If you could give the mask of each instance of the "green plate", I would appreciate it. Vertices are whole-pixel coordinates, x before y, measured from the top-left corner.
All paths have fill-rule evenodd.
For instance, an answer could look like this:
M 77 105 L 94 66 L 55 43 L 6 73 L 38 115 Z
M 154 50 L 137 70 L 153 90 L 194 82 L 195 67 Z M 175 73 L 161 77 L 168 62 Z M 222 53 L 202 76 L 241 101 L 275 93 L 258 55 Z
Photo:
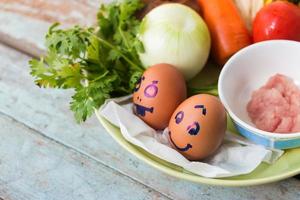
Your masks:
M 227 178 L 207 178 L 194 174 L 183 169 L 183 168 L 163 160 L 130 143 L 123 137 L 121 133 L 119 128 L 113 125 L 102 117 L 96 112 L 96 115 L 100 122 L 110 135 L 124 148 L 132 154 L 157 169 L 177 178 L 188 180 L 193 182 L 212 185 L 229 186 L 244 186 L 257 185 L 269 183 L 274 182 L 294 176 L 300 173 L 300 161 L 299 157 L 300 153 L 300 148 L 285 151 L 284 155 L 278 160 L 274 164 L 270 165 L 265 163 L 260 164 L 252 173 L 245 175 L 236 176 Z M 201 74 L 195 79 L 204 81 L 208 84 L 217 80 L 217 75 L 216 71 L 213 66 L 207 66 Z M 231 131 L 236 132 L 233 127 L 231 122 L 229 120 L 228 125 L 228 129 Z M 195 84 L 195 86 L 202 84 L 195 81 L 188 83 L 191 85 Z M 209 82 L 202 77 L 210 77 Z M 212 75 L 212 74 L 215 74 L 214 79 Z

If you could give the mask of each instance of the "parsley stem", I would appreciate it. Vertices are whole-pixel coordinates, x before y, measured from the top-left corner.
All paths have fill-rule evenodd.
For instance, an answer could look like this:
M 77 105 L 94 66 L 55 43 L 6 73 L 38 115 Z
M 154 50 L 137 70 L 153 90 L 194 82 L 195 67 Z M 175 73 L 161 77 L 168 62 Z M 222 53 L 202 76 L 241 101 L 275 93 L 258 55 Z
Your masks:
M 127 40 L 124 35 L 122 30 L 121 29 L 120 25 L 119 23 L 118 30 L 127 48 L 128 49 L 129 49 L 129 45 Z
M 134 63 L 126 56 L 118 49 L 113 45 L 107 41 L 101 38 L 95 34 L 88 31 L 85 32 L 89 34 L 92 36 L 93 36 L 100 42 L 106 46 L 112 49 L 113 49 L 119 53 L 120 53 L 120 54 L 126 62 L 130 64 L 133 67 L 140 71 L 140 70 L 144 70 L 143 69 L 141 66 L 137 65 Z
M 109 72 L 107 71 L 105 72 L 96 78 L 88 82 L 90 83 L 95 82 L 105 77 Z

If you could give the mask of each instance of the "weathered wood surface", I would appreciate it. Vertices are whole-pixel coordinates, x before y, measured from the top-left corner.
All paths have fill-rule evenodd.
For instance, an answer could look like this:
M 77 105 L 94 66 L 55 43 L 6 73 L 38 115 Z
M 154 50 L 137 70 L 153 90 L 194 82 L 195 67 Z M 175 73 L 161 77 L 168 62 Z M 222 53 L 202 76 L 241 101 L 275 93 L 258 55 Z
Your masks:
M 100 199 L 105 196 L 115 199 L 153 199 L 154 197 L 158 199 L 167 199 L 163 195 L 127 177 L 108 167 L 101 165 L 95 161 L 52 140 L 44 137 L 37 132 L 16 121 L 15 120 L 0 113 L 0 162 L 0 169 L 1 173 L 0 178 L 0 196 L 4 199 L 26 200 L 41 199 L 55 199 L 60 200 L 64 199 L 69 200 L 79 199 L 83 200 Z
M 300 184 L 297 180 L 293 179 L 263 186 L 247 188 L 233 188 L 215 187 L 195 184 L 177 179 L 163 174 L 141 162 L 117 145 L 103 129 L 95 118 L 90 119 L 87 123 L 79 125 L 74 122 L 72 114 L 68 109 L 68 100 L 72 91 L 50 90 L 46 90 L 40 89 L 34 85 L 30 76 L 27 62 L 29 57 L 4 46 L 0 46 L 1 63 L 0 68 L 1 73 L 0 76 L 0 111 L 6 115 L 38 132 L 43 136 L 51 139 L 65 145 L 73 151 L 77 151 L 98 163 L 98 165 L 110 168 L 138 182 L 151 188 L 172 199 L 192 199 L 200 196 L 204 199 L 219 199 L 225 196 L 232 199 L 265 199 L 263 198 L 275 199 L 279 196 L 288 199 L 299 199 L 300 195 L 298 191 Z M 112 179 L 119 179 L 113 176 Z M 61 173 L 65 173 L 62 169 Z M 100 183 L 98 187 L 102 187 Z
M 6 12 L 17 13 L 23 16 L 38 19 L 42 21 L 51 22 L 55 22 L 59 21 L 65 24 L 72 24 L 77 23 L 83 25 L 91 25 L 95 20 L 95 16 L 97 9 L 93 6 L 87 3 L 89 1 L 79 0 L 78 1 L 72 0 L 63 0 L 65 1 L 57 0 L 47 0 L 49 1 L 41 0 L 0 0 L 0 4 L 1 10 Z M 95 0 L 94 3 L 98 3 Z
M 291 179 L 277 183 L 257 187 L 245 188 L 233 188 L 215 187 L 195 184 L 170 177 L 152 168 L 141 162 L 117 145 L 105 131 L 94 117 L 87 121 L 85 124 L 79 125 L 74 122 L 72 114 L 68 109 L 68 103 L 72 91 L 49 90 L 43 90 L 38 88 L 34 85 L 30 76 L 27 62 L 29 57 L 24 55 L 4 46 L 0 46 L 0 112 L 12 119 L 17 121 L 34 130 L 36 135 L 40 134 L 40 139 L 56 141 L 57 146 L 61 145 L 65 147 L 56 147 L 64 150 L 68 156 L 68 151 L 76 152 L 92 162 L 101 169 L 106 169 L 114 171 L 121 176 L 111 174 L 111 179 L 121 182 L 128 177 L 135 181 L 137 185 L 143 185 L 153 191 L 148 195 L 156 195 L 155 190 L 162 195 L 174 199 L 285 199 L 300 199 L 300 194 L 298 191 L 300 184 L 297 180 Z M 34 55 L 40 53 L 43 48 L 43 36 L 48 27 L 50 21 L 28 17 L 21 13 L 16 14 L 15 11 L 0 11 L 0 35 L 4 33 L 8 36 L 6 39 L 0 38 L 5 43 Z M 68 2 L 75 2 L 85 4 L 89 6 L 95 5 L 95 1 L 88 2 L 83 0 L 73 1 L 69 0 Z M 13 186 L 7 187 L 13 193 L 18 193 L 19 189 Z M 116 186 L 110 190 L 106 188 L 108 193 L 112 191 L 119 193 Z M 1 4 L 9 4 L 14 1 L 6 1 L 0 0 Z M 24 2 L 31 2 L 22 0 L 16 2 L 16 7 Z M 30 181 L 35 182 L 37 176 L 30 176 Z M 101 179 L 101 173 L 95 175 L 94 179 Z M 68 169 L 59 168 L 58 173 L 62 173 Z M 97 182 L 97 188 L 102 188 L 103 183 Z M 35 188 L 30 191 L 38 193 L 40 188 Z M 131 185 L 134 189 L 139 190 L 139 186 Z M 140 197 L 129 195 L 133 199 Z M 45 172 L 44 176 L 52 176 Z M 13 41 L 7 41 L 8 37 Z M 27 43 L 31 45 L 28 49 Z M 8 25 L 7 22 L 14 22 Z M 52 2 L 50 0 L 42 2 Z M 33 29 L 37 32 L 29 31 Z M 49 157 L 54 156 L 49 153 Z M 132 191 L 129 187 L 127 191 Z M 85 165 L 81 168 L 87 168 Z M 0 6 L 0 10 L 4 7 Z
M 97 8 L 96 4 L 105 2 L 105 0 L 63 0 L 65 1 L 57 0 L 0 0 L 0 41 L 35 56 L 40 55 L 44 49 L 44 35 L 50 25 L 55 22 L 61 22 L 64 27 L 69 27 L 75 24 L 86 25 L 90 25 L 95 24 Z

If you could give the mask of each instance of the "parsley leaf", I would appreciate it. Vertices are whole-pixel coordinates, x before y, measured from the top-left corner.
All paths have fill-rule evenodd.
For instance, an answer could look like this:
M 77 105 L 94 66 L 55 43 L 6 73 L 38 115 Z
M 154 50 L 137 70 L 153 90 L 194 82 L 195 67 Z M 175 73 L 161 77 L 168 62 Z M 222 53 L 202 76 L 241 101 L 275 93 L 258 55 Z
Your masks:
M 72 97 L 70 107 L 74 114 L 77 121 L 80 122 L 84 121 L 109 98 L 122 96 L 132 93 L 134 87 L 136 82 L 144 70 L 138 56 L 138 52 L 143 52 L 143 46 L 136 36 L 141 22 L 136 18 L 135 13 L 143 8 L 143 3 L 139 0 L 125 0 L 121 3 L 117 2 L 101 6 L 97 15 L 98 22 L 96 27 L 85 27 L 75 26 L 69 29 L 60 29 L 58 23 L 53 24 L 46 35 L 47 54 L 39 59 L 33 59 L 29 62 L 31 69 L 31 75 L 35 78 L 35 82 L 38 86 L 43 87 L 70 89 L 74 89 L 75 93 Z

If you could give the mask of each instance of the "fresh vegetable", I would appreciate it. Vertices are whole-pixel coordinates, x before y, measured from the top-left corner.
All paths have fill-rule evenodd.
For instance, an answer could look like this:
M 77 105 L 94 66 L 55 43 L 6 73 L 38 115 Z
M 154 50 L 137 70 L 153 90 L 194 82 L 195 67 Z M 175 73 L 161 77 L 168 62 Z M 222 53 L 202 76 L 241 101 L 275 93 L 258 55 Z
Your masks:
M 188 96 L 191 96 L 204 93 L 206 94 L 210 94 L 216 96 L 218 96 L 218 83 L 216 83 L 206 86 L 194 88 L 192 87 L 188 87 Z
M 70 107 L 74 114 L 77 121 L 80 122 L 84 121 L 109 98 L 124 96 L 132 93 L 138 80 L 145 70 L 139 58 L 139 53 L 145 52 L 143 45 L 138 39 L 137 34 L 140 29 L 140 20 L 136 17 L 139 17 L 141 13 L 145 12 L 142 0 L 124 0 L 123 3 L 117 2 L 110 4 L 101 6 L 97 16 L 98 23 L 93 27 L 82 27 L 78 26 L 68 29 L 60 29 L 57 23 L 53 24 L 46 35 L 46 41 L 47 53 L 39 59 L 33 59 L 29 62 L 31 69 L 31 74 L 35 79 L 35 83 L 40 87 L 45 87 L 67 89 L 72 89 L 74 94 L 70 103 Z M 206 88 L 193 88 L 194 93 L 198 89 L 204 92 Z M 189 2 L 190 0 L 184 1 Z
M 264 0 L 234 0 L 235 3 L 240 12 L 241 15 L 246 24 L 248 31 L 252 32 L 252 22 L 255 17 L 257 12 L 264 6 Z
M 73 28 L 65 30 L 59 29 L 57 24 L 51 26 L 46 36 L 47 54 L 38 60 L 34 59 L 30 60 L 31 75 L 34 76 L 36 84 L 41 87 L 45 87 L 69 89 L 74 89 L 75 93 L 72 97 L 70 108 L 74 111 L 77 121 L 83 121 L 102 105 L 106 99 L 113 97 L 118 97 L 132 93 L 136 82 L 144 70 L 138 56 L 138 51 L 143 52 L 143 45 L 137 40 L 136 35 L 139 28 L 140 22 L 135 16 L 136 11 L 140 10 L 143 6 L 140 0 L 124 0 L 123 3 L 114 3 L 106 6 L 102 5 L 98 14 L 98 22 L 96 27 L 92 28 L 84 28 L 77 26 Z
M 300 5 L 300 0 L 280 0 L 283 1 L 288 1 L 297 5 Z M 265 4 L 268 4 L 274 2 L 279 0 L 265 0 Z
M 139 37 L 144 46 L 145 52 L 140 54 L 140 59 L 145 67 L 151 66 L 158 63 L 168 63 L 173 65 L 179 69 L 184 75 L 186 80 L 188 80 L 195 76 L 204 66 L 209 55 L 211 42 L 208 28 L 198 13 L 186 6 L 174 3 L 175 4 L 165 4 L 155 8 L 146 15 L 142 22 Z
M 254 42 L 258 42 L 266 40 L 279 39 L 284 39 L 291 40 L 300 41 L 300 8 L 297 6 L 291 3 L 283 1 L 277 1 L 263 7 L 257 14 L 253 23 L 253 38 Z
M 198 0 L 204 18 L 210 30 L 211 35 L 212 39 L 212 50 L 213 56 L 218 63 L 218 64 L 223 65 L 231 56 L 242 48 L 247 46 L 251 44 L 251 40 L 244 21 L 240 15 L 239 12 L 234 3 L 233 0 Z

